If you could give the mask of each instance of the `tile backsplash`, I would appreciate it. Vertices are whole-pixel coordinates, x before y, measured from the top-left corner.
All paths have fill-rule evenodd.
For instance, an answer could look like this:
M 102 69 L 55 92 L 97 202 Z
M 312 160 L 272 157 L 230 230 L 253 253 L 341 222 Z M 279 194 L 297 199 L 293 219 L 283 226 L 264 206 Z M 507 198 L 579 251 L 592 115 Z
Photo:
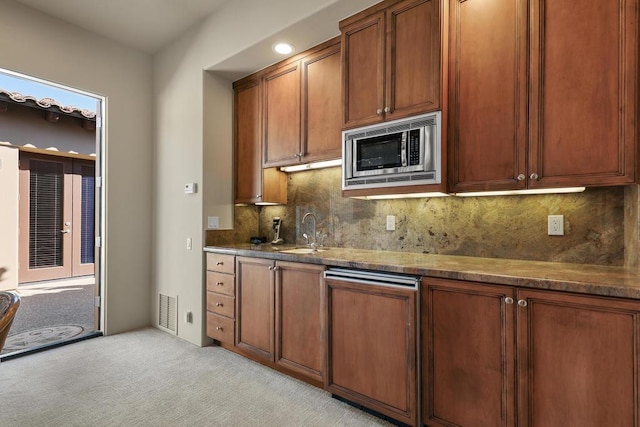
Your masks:
M 304 244 L 303 232 L 311 236 L 311 223 L 300 224 L 305 212 L 313 212 L 318 220 L 317 229 L 325 246 L 332 246 L 455 255 L 609 265 L 624 265 L 625 187 L 591 188 L 582 193 L 566 194 L 489 197 L 456 197 L 384 200 L 375 201 L 342 198 L 340 188 L 341 173 L 340 168 L 301 172 L 288 175 L 288 205 L 263 207 L 235 207 L 235 231 L 208 231 L 207 244 L 248 242 L 250 236 L 259 235 L 273 239 L 272 218 L 278 215 L 283 220 L 281 235 L 288 244 Z M 552 214 L 564 215 L 565 236 L 547 236 L 547 216 Z M 396 231 L 386 231 L 386 215 L 395 215 Z

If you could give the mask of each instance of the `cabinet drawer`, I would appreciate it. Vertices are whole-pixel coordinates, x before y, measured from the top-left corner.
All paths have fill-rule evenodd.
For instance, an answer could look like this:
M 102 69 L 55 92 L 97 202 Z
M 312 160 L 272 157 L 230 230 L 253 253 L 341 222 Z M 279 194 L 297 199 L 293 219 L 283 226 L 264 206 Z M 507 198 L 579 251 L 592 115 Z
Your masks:
M 234 345 L 234 331 L 235 321 L 229 318 L 217 315 L 208 311 L 206 314 L 207 318 L 207 336 L 224 343 Z
M 222 273 L 217 272 L 207 271 L 206 278 L 207 287 L 207 291 L 212 292 L 224 294 L 231 296 L 235 296 L 235 278 L 233 275 Z
M 214 253 L 207 253 L 207 270 L 230 274 L 234 274 L 234 267 L 235 257 L 232 255 L 226 255 Z
M 235 318 L 235 298 L 230 296 L 223 295 L 210 292 L 207 292 L 207 310 L 218 314 L 224 316 L 231 318 Z

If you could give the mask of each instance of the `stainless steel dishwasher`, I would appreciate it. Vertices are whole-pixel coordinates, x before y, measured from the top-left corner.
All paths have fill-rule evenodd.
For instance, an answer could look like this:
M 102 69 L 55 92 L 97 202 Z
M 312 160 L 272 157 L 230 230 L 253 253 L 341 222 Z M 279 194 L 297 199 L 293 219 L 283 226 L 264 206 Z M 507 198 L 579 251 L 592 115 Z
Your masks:
M 418 401 L 419 368 L 418 363 L 417 305 L 420 277 L 408 275 L 342 268 L 331 268 L 324 272 L 326 299 L 326 328 L 325 332 L 327 368 L 324 385 L 334 396 L 384 418 L 395 420 L 410 425 L 417 425 L 419 420 Z

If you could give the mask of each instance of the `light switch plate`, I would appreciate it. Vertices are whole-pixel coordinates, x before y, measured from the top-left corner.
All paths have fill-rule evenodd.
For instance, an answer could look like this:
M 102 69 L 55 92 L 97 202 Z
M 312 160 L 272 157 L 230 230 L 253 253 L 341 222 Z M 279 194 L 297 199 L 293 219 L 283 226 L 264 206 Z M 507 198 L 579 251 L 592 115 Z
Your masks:
M 393 215 L 388 215 L 386 218 L 386 230 L 389 231 L 394 231 L 396 228 L 396 217 Z
M 210 229 L 218 229 L 219 227 L 219 217 L 217 216 L 208 216 L 207 219 L 207 228 Z

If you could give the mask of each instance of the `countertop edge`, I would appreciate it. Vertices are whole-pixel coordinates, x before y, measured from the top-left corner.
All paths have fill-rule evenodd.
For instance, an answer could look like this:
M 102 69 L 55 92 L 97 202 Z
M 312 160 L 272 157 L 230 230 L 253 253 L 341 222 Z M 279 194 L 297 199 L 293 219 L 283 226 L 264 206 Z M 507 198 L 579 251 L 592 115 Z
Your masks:
M 440 255 L 341 248 L 330 248 L 326 251 L 309 254 L 296 254 L 282 253 L 282 251 L 296 246 L 281 246 L 239 244 L 235 245 L 205 246 L 203 251 L 230 255 L 254 257 L 279 261 L 308 263 L 310 264 L 408 274 L 427 277 L 467 281 L 533 289 L 559 291 L 598 296 L 640 300 L 640 271 L 635 268 L 557 263 L 548 262 Z

